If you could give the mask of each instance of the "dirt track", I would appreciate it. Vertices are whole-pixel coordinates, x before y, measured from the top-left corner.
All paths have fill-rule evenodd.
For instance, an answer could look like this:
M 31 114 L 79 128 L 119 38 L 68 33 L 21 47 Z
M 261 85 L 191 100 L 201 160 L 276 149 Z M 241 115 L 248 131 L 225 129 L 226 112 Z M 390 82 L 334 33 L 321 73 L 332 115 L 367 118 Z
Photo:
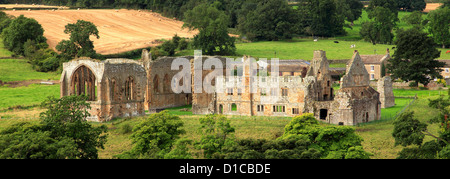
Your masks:
M 70 23 L 74 23 L 79 19 L 92 22 L 98 27 L 100 39 L 90 38 L 94 41 L 95 49 L 99 54 L 111 54 L 129 51 L 135 49 L 158 45 L 154 40 L 163 39 L 169 39 L 176 34 L 181 37 L 192 37 L 198 32 L 189 32 L 188 29 L 182 29 L 183 22 L 163 17 L 160 14 L 147 11 L 127 10 L 120 10 L 42 10 L 20 11 L 4 11 L 8 14 L 16 16 L 23 15 L 36 19 L 43 27 L 45 31 L 44 36 L 48 39 L 48 43 L 53 49 L 62 39 L 68 39 L 69 35 L 64 33 L 64 26 Z

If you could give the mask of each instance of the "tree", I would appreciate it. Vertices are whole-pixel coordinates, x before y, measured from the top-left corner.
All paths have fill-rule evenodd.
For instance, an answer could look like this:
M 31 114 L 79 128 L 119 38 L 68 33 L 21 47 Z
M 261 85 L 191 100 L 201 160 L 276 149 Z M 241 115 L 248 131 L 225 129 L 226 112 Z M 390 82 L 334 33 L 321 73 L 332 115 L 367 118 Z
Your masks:
M 394 36 L 392 31 L 396 25 L 397 16 L 392 12 L 388 9 L 380 6 L 373 9 L 369 15 L 370 21 L 363 22 L 362 27 L 360 33 L 363 38 L 367 41 L 374 43 L 372 44 L 380 43 L 387 44 L 391 44 Z
M 425 123 L 420 121 L 414 117 L 414 112 L 406 112 L 400 115 L 394 122 L 394 129 L 392 134 L 395 140 L 395 145 L 401 145 L 406 147 L 399 153 L 399 159 L 429 159 L 442 158 L 446 159 L 450 158 L 449 147 L 450 149 L 450 121 L 448 118 L 449 114 L 450 98 L 444 99 L 442 96 L 436 99 L 429 99 L 429 104 L 427 106 L 438 109 L 438 117 L 429 120 L 430 124 L 439 123 L 439 127 L 438 134 L 434 134 L 427 130 L 428 125 Z M 430 140 L 424 143 L 424 136 L 428 136 L 436 140 Z
M 425 32 L 414 28 L 405 30 L 400 29 L 397 31 L 396 50 L 392 58 L 387 61 L 389 62 L 387 65 L 388 73 L 392 74 L 393 78 L 399 78 L 405 81 L 413 81 L 427 85 L 433 78 L 443 78 L 440 74 L 441 70 L 445 63 L 434 60 L 440 57 L 440 51 L 436 50 L 436 45 L 431 37 L 429 37 Z
M 63 40 L 56 45 L 56 50 L 60 51 L 62 56 L 67 60 L 74 58 L 83 57 L 96 57 L 96 51 L 94 50 L 94 46 L 93 41 L 90 40 L 90 36 L 95 36 L 98 40 L 99 36 L 99 32 L 96 26 L 91 22 L 82 20 L 78 20 L 75 24 L 69 24 L 65 26 L 64 34 L 70 34 L 70 40 Z
M 293 8 L 289 6 L 285 0 L 263 0 L 259 1 L 255 9 L 247 12 L 244 17 L 240 17 L 238 23 L 238 28 L 240 32 L 244 35 L 250 40 L 272 40 L 291 39 L 296 32 L 296 24 L 297 22 L 296 15 Z
M 335 159 L 346 159 L 344 158 L 353 159 L 357 158 L 362 159 L 367 159 L 372 155 L 369 153 L 364 151 L 361 147 L 362 138 L 355 133 L 355 129 L 350 127 L 344 126 L 320 126 L 318 122 L 311 113 L 307 113 L 300 116 L 294 117 L 285 127 L 285 131 L 281 139 L 289 138 L 298 135 L 307 137 L 311 144 L 308 148 L 313 148 L 320 152 L 320 158 Z
M 407 15 L 405 15 L 402 19 L 403 21 L 410 25 L 412 25 L 412 29 L 413 28 L 423 29 L 424 23 L 424 21 L 422 17 L 422 12 L 420 11 L 415 11 Z
M 133 128 L 133 132 L 130 137 L 134 145 L 132 149 L 121 154 L 115 157 L 122 158 L 139 158 L 162 159 L 167 155 L 172 156 L 169 158 L 173 158 L 175 156 L 182 156 L 182 158 L 188 158 L 186 145 L 190 142 L 185 140 L 178 142 L 177 141 L 180 137 L 180 135 L 186 132 L 182 129 L 183 123 L 179 117 L 174 115 L 169 114 L 168 111 L 162 111 L 162 112 L 150 115 L 147 119 L 143 121 Z M 171 151 L 175 143 L 178 143 L 177 148 L 174 149 L 177 151 Z
M 346 20 L 352 23 L 350 24 L 353 26 L 354 23 L 353 22 L 360 18 L 362 16 L 362 12 L 364 5 L 360 2 L 362 1 L 356 0 L 347 0 L 348 5 L 349 4 L 350 11 L 351 12 L 346 15 Z
M 433 37 L 434 41 L 438 44 L 442 45 L 442 48 L 446 48 L 446 44 L 450 44 L 450 7 L 447 7 L 443 8 L 439 8 L 433 11 L 432 11 L 428 14 L 429 26 L 429 31 Z
M 193 45 L 197 48 L 201 48 L 204 54 L 211 55 L 230 55 L 234 54 L 236 49 L 235 44 L 235 39 L 229 36 L 228 31 L 229 21 L 228 17 L 225 12 L 217 9 L 220 3 L 216 2 L 212 4 L 204 3 L 197 6 L 193 9 L 186 12 L 183 27 L 187 27 L 191 30 L 197 29 L 200 32 L 194 36 Z
M 5 129 L 0 132 L 0 159 L 75 159 L 78 153 L 79 153 L 76 146 L 75 142 L 69 138 L 65 137 L 58 139 L 51 137 L 51 133 L 48 131 L 44 131 L 40 130 L 41 126 L 33 124 L 26 122 L 22 122 L 13 125 Z
M 214 157 L 214 155 L 220 155 L 221 151 L 224 146 L 229 145 L 234 142 L 234 138 L 232 134 L 236 131 L 233 127 L 231 127 L 230 122 L 226 117 L 219 115 L 208 115 L 199 119 L 201 126 L 199 130 L 201 134 L 201 139 L 195 143 L 196 148 L 202 150 L 204 157 L 209 159 Z
M 399 9 L 403 9 L 405 11 L 422 11 L 426 8 L 426 4 L 425 0 L 397 0 L 397 4 Z
M 19 123 L 0 131 L 0 158 L 29 159 L 94 159 L 98 158 L 98 149 L 102 149 L 106 141 L 106 135 L 101 135 L 107 131 L 106 126 L 93 127 L 86 121 L 86 117 L 90 115 L 87 111 L 90 107 L 89 103 L 84 102 L 88 98 L 84 96 L 69 96 L 57 99 L 51 97 L 42 104 L 42 107 L 47 108 L 47 111 L 41 113 L 40 116 L 41 121 L 37 124 L 33 124 L 26 122 Z
M 329 37 L 332 36 L 345 34 L 345 30 L 343 28 L 344 24 L 344 20 L 343 16 L 339 15 L 337 10 L 336 3 L 332 0 L 304 0 L 300 3 L 299 8 L 302 13 L 301 15 L 304 22 L 307 23 L 308 28 L 308 32 L 314 36 L 325 36 Z
M 98 149 L 103 149 L 108 137 L 103 134 L 107 132 L 107 127 L 103 125 L 96 127 L 92 126 L 86 119 L 90 115 L 88 111 L 90 108 L 90 104 L 85 101 L 89 98 L 83 95 L 84 96 L 67 96 L 57 99 L 53 97 L 49 97 L 46 101 L 42 103 L 42 106 L 48 110 L 40 114 L 42 130 L 50 132 L 50 137 L 59 140 L 68 138 L 74 141 L 78 153 L 75 158 L 84 159 L 98 159 Z
M 44 34 L 44 30 L 40 24 L 34 19 L 25 17 L 21 14 L 20 16 L 11 21 L 7 27 L 3 30 L 2 34 L 4 46 L 9 50 L 13 52 L 17 55 L 24 55 L 24 43 L 28 40 L 33 40 L 37 44 L 46 43 L 46 38 L 42 35 Z

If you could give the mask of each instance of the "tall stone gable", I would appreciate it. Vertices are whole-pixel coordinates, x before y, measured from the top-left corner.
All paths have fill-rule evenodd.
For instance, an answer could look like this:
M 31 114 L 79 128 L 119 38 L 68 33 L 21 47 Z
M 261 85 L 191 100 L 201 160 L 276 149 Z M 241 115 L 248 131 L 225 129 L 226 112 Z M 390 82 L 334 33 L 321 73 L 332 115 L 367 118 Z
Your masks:
M 341 88 L 352 87 L 356 87 L 361 86 L 359 87 L 365 86 L 369 86 L 370 81 L 370 77 L 358 52 L 356 50 L 352 58 L 347 64 L 346 74 L 344 75 L 342 79 Z

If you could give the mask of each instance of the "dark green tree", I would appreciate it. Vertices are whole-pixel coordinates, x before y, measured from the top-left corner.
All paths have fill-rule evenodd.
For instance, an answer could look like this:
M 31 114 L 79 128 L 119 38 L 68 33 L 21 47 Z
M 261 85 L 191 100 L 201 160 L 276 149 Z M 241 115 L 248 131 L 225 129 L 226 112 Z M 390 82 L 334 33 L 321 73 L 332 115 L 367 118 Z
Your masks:
M 78 155 L 79 152 L 76 145 L 74 140 L 66 137 L 62 137 L 58 139 L 52 138 L 50 131 L 42 131 L 41 128 L 42 126 L 29 123 L 25 122 L 21 122 L 13 125 L 1 131 L 0 132 L 0 159 L 75 159 Z
M 96 55 L 96 51 L 94 50 L 94 46 L 93 41 L 90 40 L 90 36 L 95 36 L 98 40 L 99 36 L 99 32 L 96 26 L 92 22 L 81 20 L 79 20 L 75 23 L 66 25 L 63 33 L 70 34 L 70 40 L 63 40 L 57 44 L 56 49 L 60 52 L 64 59 L 69 60 L 74 58 L 83 57 L 90 57 L 94 58 Z
M 88 98 L 84 96 L 69 96 L 58 99 L 51 97 L 41 105 L 48 110 L 40 114 L 41 121 L 37 124 L 33 124 L 26 122 L 19 123 L 0 131 L 0 158 L 17 159 L 98 159 L 98 149 L 102 149 L 106 141 L 106 135 L 103 135 L 107 129 L 104 125 L 98 127 L 94 127 L 86 121 L 86 117 L 90 115 L 87 111 L 90 107 L 89 103 L 84 102 Z
M 293 8 L 287 4 L 287 1 L 283 0 L 260 0 L 257 5 L 255 9 L 250 10 L 246 13 L 244 17 L 239 18 L 238 24 L 238 28 L 240 32 L 250 40 L 272 40 L 291 39 L 296 32 L 296 28 L 297 18 Z
M 98 159 L 98 150 L 103 149 L 108 137 L 103 133 L 107 133 L 107 127 L 103 125 L 96 127 L 92 126 L 86 119 L 90 115 L 88 111 L 90 108 L 90 104 L 86 102 L 88 96 L 67 96 L 57 99 L 50 96 L 47 101 L 43 102 L 42 106 L 48 110 L 40 114 L 42 130 L 50 132 L 50 137 L 59 140 L 68 138 L 74 141 L 78 152 L 75 158 L 84 159 Z
M 224 116 L 218 115 L 208 115 L 199 119 L 201 126 L 199 129 L 201 135 L 201 139 L 195 143 L 195 147 L 203 151 L 203 156 L 208 159 L 213 158 L 221 153 L 222 148 L 227 145 L 231 145 L 231 143 L 234 143 L 234 135 L 235 129 L 230 125 L 230 121 Z
M 397 4 L 399 9 L 401 10 L 408 11 L 422 11 L 426 8 L 426 4 L 425 0 L 397 0 Z
M 355 133 L 355 129 L 350 127 L 344 126 L 321 126 L 311 113 L 307 113 L 300 116 L 294 117 L 289 124 L 285 126 L 285 131 L 283 135 L 280 139 L 284 139 L 293 137 L 297 135 L 303 136 L 307 136 L 308 141 L 312 144 L 308 148 L 313 148 L 318 151 L 320 151 L 320 158 L 335 159 L 368 159 L 372 154 L 364 151 L 361 144 L 362 138 Z
M 22 15 L 11 21 L 7 27 L 3 30 L 2 34 L 4 46 L 9 50 L 13 52 L 18 55 L 24 55 L 24 44 L 27 40 L 31 40 L 38 44 L 42 43 L 46 43 L 46 38 L 42 35 L 44 34 L 44 30 L 40 24 L 34 19 L 25 17 Z
M 388 73 L 392 74 L 393 78 L 399 78 L 407 82 L 412 81 L 426 85 L 434 78 L 443 78 L 440 74 L 441 70 L 445 63 L 435 60 L 440 57 L 440 51 L 436 49 L 436 45 L 431 37 L 429 37 L 425 32 L 414 28 L 405 30 L 399 29 L 397 32 L 397 38 L 395 42 L 396 46 L 396 50 L 391 59 L 389 59 L 387 65 Z
M 395 140 L 395 145 L 401 145 L 406 147 L 399 153 L 399 159 L 434 159 L 438 158 L 449 159 L 450 155 L 449 151 L 450 145 L 450 121 L 448 118 L 449 114 L 450 98 L 445 99 L 442 96 L 436 99 L 429 99 L 429 106 L 438 109 L 438 117 L 429 120 L 430 124 L 436 123 L 440 124 L 439 129 L 437 134 L 434 134 L 427 129 L 428 125 L 414 117 L 414 112 L 405 112 L 398 117 L 394 123 L 394 129 L 392 134 Z M 424 136 L 428 136 L 434 139 L 426 142 L 424 142 Z
M 402 19 L 403 21 L 412 26 L 412 28 L 414 28 L 423 29 L 424 25 L 424 21 L 425 22 L 422 17 L 423 13 L 420 11 L 415 11 L 407 15 L 405 15 Z
M 186 145 L 190 142 L 185 140 L 178 142 L 177 141 L 180 137 L 180 135 L 186 132 L 182 129 L 183 123 L 179 117 L 174 115 L 169 114 L 168 111 L 162 111 L 162 112 L 150 115 L 147 119 L 143 121 L 133 128 L 133 132 L 130 137 L 134 145 L 132 149 L 121 154 L 115 157 L 122 158 L 136 158 L 159 159 L 163 159 L 167 155 L 172 156 L 168 158 L 174 158 L 181 155 L 183 156 L 180 158 L 188 158 Z M 173 146 L 177 143 L 178 144 L 175 150 L 177 151 L 172 151 Z
M 185 14 L 184 23 L 183 27 L 187 27 L 191 30 L 197 30 L 200 32 L 194 36 L 193 44 L 195 48 L 200 48 L 204 54 L 211 55 L 230 55 L 235 54 L 236 47 L 235 46 L 235 39 L 228 34 L 229 19 L 225 12 L 216 8 L 221 4 L 218 2 L 212 4 L 204 3 L 197 6 L 193 10 L 188 10 Z
M 392 31 L 396 26 L 396 22 L 397 16 L 393 12 L 386 8 L 380 6 L 373 9 L 369 15 L 370 20 L 366 22 L 363 22 L 362 27 L 360 33 L 363 38 L 367 41 L 369 41 L 374 44 L 378 43 L 387 44 L 391 44 L 393 40 L 394 35 Z
M 450 7 L 446 7 L 444 8 L 440 8 L 430 12 L 428 15 L 429 24 L 429 31 L 433 38 L 436 43 L 442 45 L 442 48 L 446 48 L 446 45 L 450 44 Z
M 324 36 L 328 37 L 332 36 L 345 34 L 345 30 L 343 29 L 345 20 L 344 16 L 339 14 L 334 0 L 303 0 L 300 4 L 301 7 L 299 8 L 302 13 L 301 16 L 302 21 L 307 24 L 306 32 L 314 36 Z

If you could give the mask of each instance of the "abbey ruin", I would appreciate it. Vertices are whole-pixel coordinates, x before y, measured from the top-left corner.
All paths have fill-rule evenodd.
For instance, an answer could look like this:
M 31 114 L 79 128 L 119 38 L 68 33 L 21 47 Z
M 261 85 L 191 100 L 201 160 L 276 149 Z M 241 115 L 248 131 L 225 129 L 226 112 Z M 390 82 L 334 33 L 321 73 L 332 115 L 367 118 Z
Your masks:
M 182 57 L 189 65 L 176 65 L 180 57 L 161 57 L 152 61 L 151 55 L 144 49 L 141 60 L 117 59 L 109 59 L 102 61 L 86 58 L 80 58 L 64 63 L 61 81 L 61 96 L 88 94 L 91 107 L 89 120 L 102 122 L 111 120 L 117 117 L 128 117 L 145 115 L 147 109 L 149 113 L 158 112 L 168 108 L 191 105 L 193 114 L 216 114 L 254 116 L 296 116 L 305 113 L 313 113 L 318 120 L 328 123 L 340 125 L 354 125 L 380 119 L 381 107 L 391 106 L 393 98 L 389 92 L 393 88 L 389 85 L 390 79 L 382 79 L 379 85 L 384 90 L 381 94 L 369 86 L 370 77 L 358 52 L 354 53 L 352 59 L 348 62 L 345 75 L 341 78 L 339 90 L 334 90 L 333 85 L 334 81 L 330 73 L 329 64 L 325 51 L 314 51 L 314 57 L 310 62 L 299 60 L 281 60 L 275 64 L 259 61 L 253 65 L 251 57 L 244 56 L 234 68 L 231 73 L 227 67 L 229 60 L 224 57 L 214 57 L 204 56 L 200 58 L 189 56 Z M 205 67 L 196 65 L 199 63 L 204 65 L 209 64 L 211 58 L 223 64 Z M 260 76 L 254 74 L 263 69 L 268 70 L 267 75 Z M 201 88 L 206 84 L 212 85 L 212 90 Z M 279 71 L 275 75 L 271 70 L 275 68 Z

